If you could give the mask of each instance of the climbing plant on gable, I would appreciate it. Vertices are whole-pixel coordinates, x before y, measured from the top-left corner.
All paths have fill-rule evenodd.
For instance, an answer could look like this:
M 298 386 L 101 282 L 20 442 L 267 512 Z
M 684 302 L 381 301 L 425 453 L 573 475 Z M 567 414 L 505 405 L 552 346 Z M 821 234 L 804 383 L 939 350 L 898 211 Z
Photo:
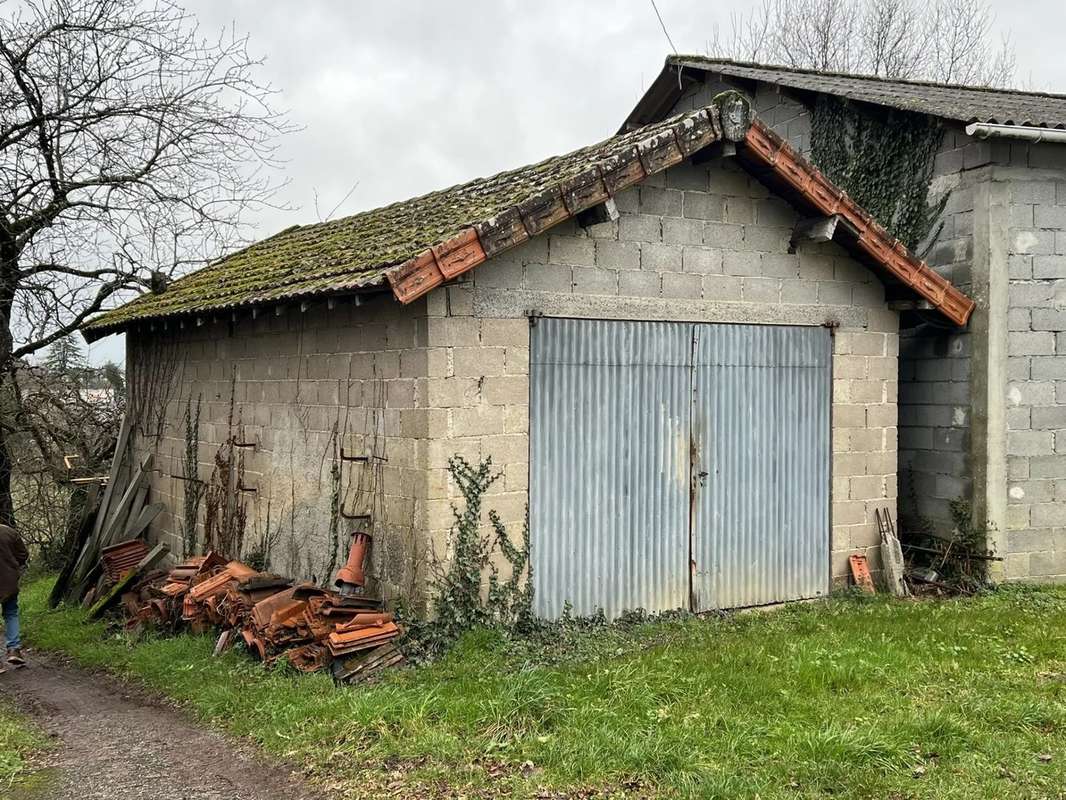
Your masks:
M 859 109 L 855 104 L 844 98 L 821 96 L 816 103 L 812 119 L 811 159 L 831 180 L 843 189 L 893 235 L 913 251 L 928 236 L 945 206 L 946 196 L 931 204 L 929 198 L 930 185 L 933 175 L 934 159 L 943 139 L 944 131 L 939 121 L 926 115 L 894 110 L 876 116 Z

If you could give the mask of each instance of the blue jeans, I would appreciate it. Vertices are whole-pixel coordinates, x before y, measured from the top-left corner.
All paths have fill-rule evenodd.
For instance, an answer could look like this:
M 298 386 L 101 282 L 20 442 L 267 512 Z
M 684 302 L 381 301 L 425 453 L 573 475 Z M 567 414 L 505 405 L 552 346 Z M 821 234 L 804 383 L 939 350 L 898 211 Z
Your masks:
M 10 649 L 17 649 L 21 647 L 20 632 L 20 624 L 18 602 L 18 595 L 16 594 L 7 598 L 2 601 L 2 613 L 5 629 L 6 648 Z

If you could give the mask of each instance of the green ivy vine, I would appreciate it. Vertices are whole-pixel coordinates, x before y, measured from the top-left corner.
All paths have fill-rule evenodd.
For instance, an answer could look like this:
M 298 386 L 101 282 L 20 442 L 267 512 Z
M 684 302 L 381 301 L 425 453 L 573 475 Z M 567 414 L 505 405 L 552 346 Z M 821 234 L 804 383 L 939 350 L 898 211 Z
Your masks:
M 463 500 L 462 505 L 452 504 L 452 542 L 450 558 L 443 562 L 435 560 L 432 581 L 435 597 L 433 618 L 429 620 L 410 617 L 401 609 L 407 633 L 401 648 L 412 661 L 425 661 L 445 651 L 464 633 L 479 627 L 492 627 L 516 633 L 529 629 L 533 622 L 533 592 L 528 518 L 524 524 L 520 544 L 515 544 L 495 509 L 487 510 L 489 532 L 485 531 L 483 523 L 484 500 L 490 488 L 503 475 L 493 470 L 491 457 L 486 457 L 474 466 L 456 454 L 448 460 L 448 471 Z M 493 557 L 497 552 L 507 564 L 508 577 L 502 578 Z
M 935 203 L 929 203 L 929 191 L 933 173 L 935 156 L 943 140 L 944 131 L 940 121 L 925 115 L 893 110 L 876 117 L 859 109 L 847 99 L 822 95 L 816 103 L 812 119 L 811 157 L 814 163 L 827 177 L 842 188 L 894 236 L 913 250 L 929 235 L 944 207 L 946 196 Z

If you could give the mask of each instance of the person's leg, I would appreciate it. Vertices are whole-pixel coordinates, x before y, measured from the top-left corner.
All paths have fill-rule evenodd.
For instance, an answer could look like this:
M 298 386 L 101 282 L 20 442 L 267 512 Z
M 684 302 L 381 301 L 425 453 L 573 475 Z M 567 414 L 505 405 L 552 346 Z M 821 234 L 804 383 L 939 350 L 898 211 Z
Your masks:
M 18 595 L 16 594 L 4 600 L 2 604 L 2 612 L 5 628 L 5 636 L 8 660 L 12 663 L 22 663 L 20 631 L 20 624 L 18 602 Z

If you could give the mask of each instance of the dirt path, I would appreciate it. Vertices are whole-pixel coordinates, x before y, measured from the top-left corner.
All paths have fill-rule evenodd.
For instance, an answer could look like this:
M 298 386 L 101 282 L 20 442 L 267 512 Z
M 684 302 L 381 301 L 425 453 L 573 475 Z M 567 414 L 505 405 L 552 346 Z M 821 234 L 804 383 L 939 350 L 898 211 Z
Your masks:
M 46 757 L 46 767 L 52 774 L 48 789 L 36 791 L 30 796 L 44 800 L 237 800 L 318 800 L 319 796 L 288 774 L 285 768 L 264 763 L 250 748 L 234 743 L 220 734 L 198 728 L 182 715 L 140 691 L 103 676 L 94 675 L 31 655 L 29 668 L 0 675 L 0 694 L 9 699 L 56 740 L 56 746 Z

